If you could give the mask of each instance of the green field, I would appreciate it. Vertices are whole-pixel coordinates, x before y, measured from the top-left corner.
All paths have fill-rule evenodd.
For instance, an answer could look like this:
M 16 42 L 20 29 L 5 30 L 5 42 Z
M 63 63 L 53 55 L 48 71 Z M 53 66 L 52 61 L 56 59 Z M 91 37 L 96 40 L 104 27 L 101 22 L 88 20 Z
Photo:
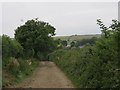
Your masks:
M 89 39 L 93 37 L 100 37 L 102 35 L 98 34 L 94 34 L 90 35 L 77 35 L 65 36 L 56 36 L 54 37 L 55 41 L 57 39 L 65 40 L 69 40 L 73 41 L 76 40 Z

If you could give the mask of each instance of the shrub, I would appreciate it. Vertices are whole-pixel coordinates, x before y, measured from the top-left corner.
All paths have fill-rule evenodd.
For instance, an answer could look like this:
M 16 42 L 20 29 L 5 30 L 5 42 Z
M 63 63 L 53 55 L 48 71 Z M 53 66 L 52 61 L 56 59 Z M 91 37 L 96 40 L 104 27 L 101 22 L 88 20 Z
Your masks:
M 10 57 L 17 57 L 17 58 L 21 56 L 23 49 L 21 45 L 15 40 L 10 38 L 9 36 L 5 35 L 3 35 L 2 38 L 2 52 L 3 50 L 2 55 L 3 58 Z

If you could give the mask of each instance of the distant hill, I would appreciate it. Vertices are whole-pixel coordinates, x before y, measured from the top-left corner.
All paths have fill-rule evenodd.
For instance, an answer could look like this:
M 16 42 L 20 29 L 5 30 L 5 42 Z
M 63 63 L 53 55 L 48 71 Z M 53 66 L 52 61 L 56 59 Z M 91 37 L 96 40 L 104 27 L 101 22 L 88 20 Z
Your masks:
M 83 39 L 89 39 L 93 37 L 100 37 L 102 35 L 100 34 L 94 34 L 92 35 L 77 35 L 65 36 L 55 36 L 54 39 L 57 40 L 55 39 L 67 40 L 74 41 L 75 40 L 79 41 Z

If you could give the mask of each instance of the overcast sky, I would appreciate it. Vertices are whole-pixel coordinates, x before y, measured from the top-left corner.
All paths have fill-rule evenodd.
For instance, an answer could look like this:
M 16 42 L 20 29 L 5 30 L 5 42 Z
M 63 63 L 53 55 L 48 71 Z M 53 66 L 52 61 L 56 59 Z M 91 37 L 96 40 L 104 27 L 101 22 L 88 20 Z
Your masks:
M 54 26 L 56 29 L 56 34 L 57 36 L 61 35 L 65 35 L 84 34 L 99 34 L 100 32 L 99 26 L 96 23 L 96 19 L 102 19 L 106 25 L 108 25 L 110 24 L 112 19 L 118 19 L 118 3 L 116 2 L 46 2 L 28 3 L 26 2 L 22 3 L 14 3 L 10 2 L 12 3 L 2 3 L 2 23 L 3 29 L 2 33 L 5 34 L 9 35 L 10 37 L 14 37 L 14 30 L 19 26 L 25 22 L 26 20 L 35 18 L 39 18 L 39 20 L 47 22 Z

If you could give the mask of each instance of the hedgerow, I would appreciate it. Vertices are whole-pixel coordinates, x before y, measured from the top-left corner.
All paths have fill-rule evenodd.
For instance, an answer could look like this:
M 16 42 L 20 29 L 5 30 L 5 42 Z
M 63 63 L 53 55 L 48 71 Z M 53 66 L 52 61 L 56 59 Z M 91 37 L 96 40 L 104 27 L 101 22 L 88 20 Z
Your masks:
M 81 88 L 120 88 L 120 65 L 120 58 L 119 60 L 120 54 L 120 24 L 118 21 L 114 20 L 110 27 L 107 28 L 101 21 L 102 20 L 98 20 L 98 25 L 99 23 L 101 30 L 102 28 L 102 33 L 100 38 L 98 38 L 94 45 L 86 45 L 82 48 L 78 48 L 66 49 L 57 50 L 57 51 L 52 53 L 50 57 L 50 59 L 54 61 L 66 74 L 72 81 L 75 86 Z

